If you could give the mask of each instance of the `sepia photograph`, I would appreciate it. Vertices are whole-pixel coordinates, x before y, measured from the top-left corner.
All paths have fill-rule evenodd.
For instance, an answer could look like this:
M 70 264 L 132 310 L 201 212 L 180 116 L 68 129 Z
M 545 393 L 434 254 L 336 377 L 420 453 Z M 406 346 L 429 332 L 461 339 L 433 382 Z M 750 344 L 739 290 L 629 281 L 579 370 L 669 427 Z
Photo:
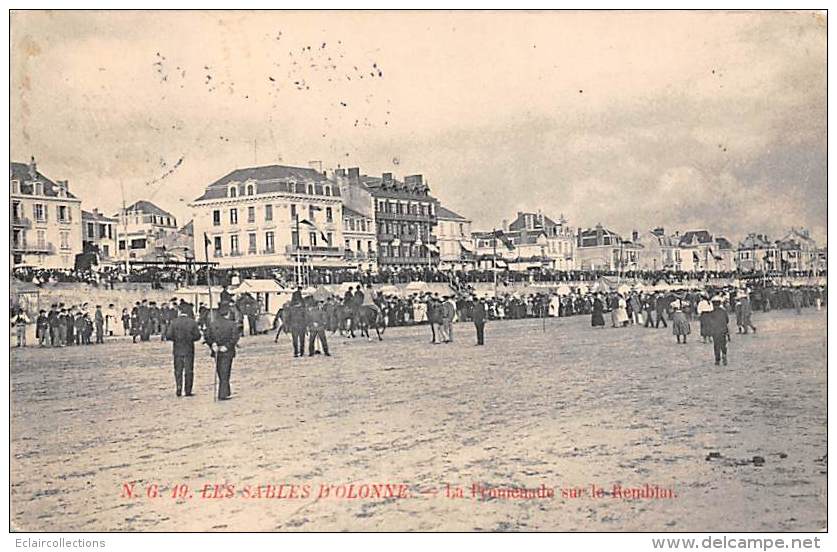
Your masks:
M 728 535 L 721 546 L 678 533 L 774 533 L 770 547 L 810 549 L 821 545 L 797 533 L 827 534 L 827 10 L 45 10 L 11 9 L 9 13 L 9 529 L 20 547 L 102 547 L 94 533 L 477 533 L 650 533 L 646 548 L 742 548 L 747 535 Z

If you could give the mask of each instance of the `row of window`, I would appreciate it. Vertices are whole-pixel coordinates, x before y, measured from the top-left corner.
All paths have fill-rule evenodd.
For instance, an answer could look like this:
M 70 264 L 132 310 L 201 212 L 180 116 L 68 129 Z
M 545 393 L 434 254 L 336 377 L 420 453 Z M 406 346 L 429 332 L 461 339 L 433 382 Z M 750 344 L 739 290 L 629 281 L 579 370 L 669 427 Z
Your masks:
M 367 225 L 367 220 L 363 219 L 347 218 L 344 222 L 344 229 L 348 229 L 350 231 L 356 231 L 366 232 L 367 228 L 371 231 L 371 220 Z
M 49 210 L 47 204 L 35 203 L 32 208 L 33 210 L 32 216 L 36 222 L 47 222 L 49 218 Z M 56 217 L 59 222 L 72 222 L 72 210 L 69 206 L 63 205 L 56 205 Z M 12 201 L 12 216 L 14 220 L 18 220 L 26 216 L 24 207 L 22 203 L 18 201 Z
M 396 214 L 403 214 L 422 215 L 426 216 L 435 214 L 433 203 L 422 203 L 407 201 L 403 201 L 380 199 L 375 204 L 377 212 Z
M 356 247 L 354 248 L 351 247 L 351 240 L 347 239 L 345 241 L 345 250 L 351 250 L 357 252 L 363 252 L 362 244 L 362 240 L 356 240 Z M 366 241 L 366 250 L 369 254 L 374 252 L 373 245 L 373 241 Z
M 247 248 L 246 252 L 248 255 L 259 254 L 272 254 L 276 252 L 275 247 L 275 233 L 272 231 L 268 231 L 263 234 L 263 249 L 259 250 L 257 233 L 251 232 L 247 234 Z M 229 246 L 225 254 L 223 245 L 224 240 L 222 236 L 213 236 L 213 248 L 215 257 L 221 257 L 225 255 L 232 256 L 238 256 L 243 254 L 241 247 L 240 238 L 238 234 L 233 234 L 228 237 L 228 244 Z M 302 247 L 332 247 L 333 241 L 333 233 L 327 232 L 324 237 L 317 232 L 309 232 L 308 237 L 308 244 L 302 244 Z M 295 230 L 291 234 L 291 244 L 294 248 L 300 245 L 299 236 Z
M 393 257 L 414 258 L 418 260 L 425 260 L 430 256 L 426 246 L 409 245 L 401 244 L 403 245 L 394 246 L 387 244 L 379 244 L 379 254 L 383 257 Z
M 331 206 L 323 208 L 311 204 L 308 208 L 308 220 L 315 221 L 316 217 L 316 212 L 324 210 L 325 214 L 325 222 L 329 223 L 333 223 L 333 210 Z M 237 225 L 239 222 L 239 208 L 230 208 L 228 212 L 229 225 Z M 263 218 L 264 222 L 272 222 L 274 219 L 274 205 L 264 205 L 264 214 Z M 246 223 L 255 223 L 257 218 L 255 205 L 246 207 Z M 213 226 L 220 226 L 222 223 L 222 211 L 219 209 L 215 209 L 212 214 L 213 220 Z M 293 219 L 298 216 L 297 204 L 289 205 L 291 218 Z
M 377 233 L 382 234 L 405 235 L 403 234 L 415 235 L 424 241 L 428 234 L 427 224 L 422 224 L 399 222 L 392 222 L 386 221 L 377 223 Z
M 12 194 L 18 194 L 23 193 L 35 195 L 45 195 L 45 186 L 43 182 L 37 181 L 29 188 L 22 187 L 19 180 L 12 180 L 11 183 Z M 67 197 L 67 189 L 59 185 L 56 190 L 57 197 Z
M 303 194 L 332 196 L 332 186 L 328 184 L 324 185 L 308 183 L 299 183 L 292 182 L 288 183 L 282 183 L 288 193 L 296 193 Z M 248 184 L 245 186 L 240 186 L 236 184 L 232 184 L 228 186 L 227 196 L 233 198 L 246 195 L 251 196 L 257 194 L 257 187 L 253 184 Z
M 86 225 L 86 234 L 89 239 L 95 239 L 97 238 L 102 239 L 106 238 L 109 239 L 113 239 L 113 225 L 101 223 L 87 222 Z
M 26 248 L 27 243 L 26 236 L 26 232 L 19 230 L 15 230 L 13 233 L 13 245 L 17 248 Z M 61 249 L 71 249 L 71 233 L 68 231 L 59 231 L 59 245 Z M 45 249 L 47 245 L 46 238 L 46 230 L 36 230 L 35 232 L 37 249 L 41 250 Z
M 176 227 L 177 223 L 175 218 L 166 216 L 150 214 L 138 214 L 133 212 L 129 212 L 120 218 L 128 219 L 124 223 L 132 223 L 137 225 L 142 224 L 147 224 L 160 225 L 170 227 Z

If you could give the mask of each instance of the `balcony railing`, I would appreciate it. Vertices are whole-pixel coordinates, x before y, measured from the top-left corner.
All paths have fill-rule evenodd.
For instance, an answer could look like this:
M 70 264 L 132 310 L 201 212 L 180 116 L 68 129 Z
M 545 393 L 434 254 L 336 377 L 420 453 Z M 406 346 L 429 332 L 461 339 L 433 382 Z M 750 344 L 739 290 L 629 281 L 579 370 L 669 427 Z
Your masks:
M 51 254 L 55 253 L 56 249 L 52 243 L 34 244 L 30 244 L 18 242 L 12 242 L 12 250 L 17 253 L 44 254 Z
M 19 228 L 23 228 L 26 229 L 31 228 L 31 220 L 26 217 L 20 216 L 13 216 L 11 220 L 12 226 Z
M 298 253 L 302 255 L 331 256 L 341 256 L 345 253 L 341 248 L 328 246 L 314 246 L 304 245 L 297 247 L 293 245 L 288 245 L 285 249 L 286 253 L 290 255 L 295 255 Z
M 401 213 L 397 213 L 382 211 L 376 211 L 374 216 L 378 219 L 395 220 L 406 221 L 423 222 L 428 223 L 426 222 L 436 223 L 436 216 L 427 214 Z

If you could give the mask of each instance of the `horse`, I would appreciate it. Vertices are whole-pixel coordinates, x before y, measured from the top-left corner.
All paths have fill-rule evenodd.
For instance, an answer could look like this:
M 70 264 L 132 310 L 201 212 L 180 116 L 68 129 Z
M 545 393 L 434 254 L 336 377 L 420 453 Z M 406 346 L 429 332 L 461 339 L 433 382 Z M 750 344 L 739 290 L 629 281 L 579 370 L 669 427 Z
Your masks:
M 361 336 L 365 335 L 370 342 L 371 338 L 369 332 L 370 327 L 375 329 L 379 341 L 382 341 L 382 336 L 386 328 L 386 320 L 382 310 L 378 307 L 364 305 L 359 308 L 357 318 L 358 326 L 361 331 Z
M 361 333 L 361 337 L 365 336 L 371 341 L 369 330 L 371 328 L 375 330 L 379 340 L 382 340 L 382 336 L 386 328 L 386 321 L 383 313 L 379 308 L 367 305 L 361 306 L 357 311 L 351 308 L 341 304 L 336 307 L 335 312 L 337 323 L 335 331 L 339 330 L 341 335 L 346 335 L 351 338 L 355 338 L 355 330 L 359 329 Z

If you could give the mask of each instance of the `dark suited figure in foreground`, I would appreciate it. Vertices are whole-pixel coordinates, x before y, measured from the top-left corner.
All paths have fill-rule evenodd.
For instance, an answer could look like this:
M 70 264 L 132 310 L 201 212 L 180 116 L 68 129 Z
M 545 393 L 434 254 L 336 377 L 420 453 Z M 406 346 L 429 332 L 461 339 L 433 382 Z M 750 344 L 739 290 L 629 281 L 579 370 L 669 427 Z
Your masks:
M 305 333 L 307 325 L 307 313 L 301 293 L 298 289 L 292 296 L 290 304 L 287 308 L 288 309 L 286 320 L 291 332 L 294 351 L 294 357 L 303 357 L 305 353 Z
M 484 330 L 487 317 L 484 299 L 478 299 L 473 306 L 471 315 L 476 329 L 477 346 L 484 345 Z
M 200 339 L 201 335 L 197 324 L 190 315 L 189 310 L 181 306 L 178 316 L 169 322 L 165 335 L 165 338 L 173 343 L 173 352 L 174 372 L 176 384 L 176 396 L 180 397 L 184 390 L 186 396 L 193 396 L 192 392 L 194 373 L 194 342 Z
M 729 316 L 726 310 L 722 306 L 722 302 L 720 298 L 713 298 L 712 302 L 713 310 L 707 313 L 707 334 L 712 337 L 714 351 L 715 365 L 719 365 L 721 361 L 727 366 L 727 343 L 729 335 L 728 322 L 729 324 Z
M 240 335 L 239 327 L 236 322 L 230 319 L 231 313 L 228 304 L 222 303 L 219 307 L 216 314 L 207 329 L 206 341 L 211 347 L 216 363 L 216 371 L 219 379 L 218 400 L 228 400 L 231 394 L 230 383 L 231 371 L 236 348 Z
M 319 340 L 324 356 L 330 356 L 325 330 L 327 325 L 328 320 L 323 301 L 319 301 L 318 303 L 311 306 L 308 310 L 308 320 L 309 342 L 308 344 L 309 356 L 315 355 L 315 341 Z

